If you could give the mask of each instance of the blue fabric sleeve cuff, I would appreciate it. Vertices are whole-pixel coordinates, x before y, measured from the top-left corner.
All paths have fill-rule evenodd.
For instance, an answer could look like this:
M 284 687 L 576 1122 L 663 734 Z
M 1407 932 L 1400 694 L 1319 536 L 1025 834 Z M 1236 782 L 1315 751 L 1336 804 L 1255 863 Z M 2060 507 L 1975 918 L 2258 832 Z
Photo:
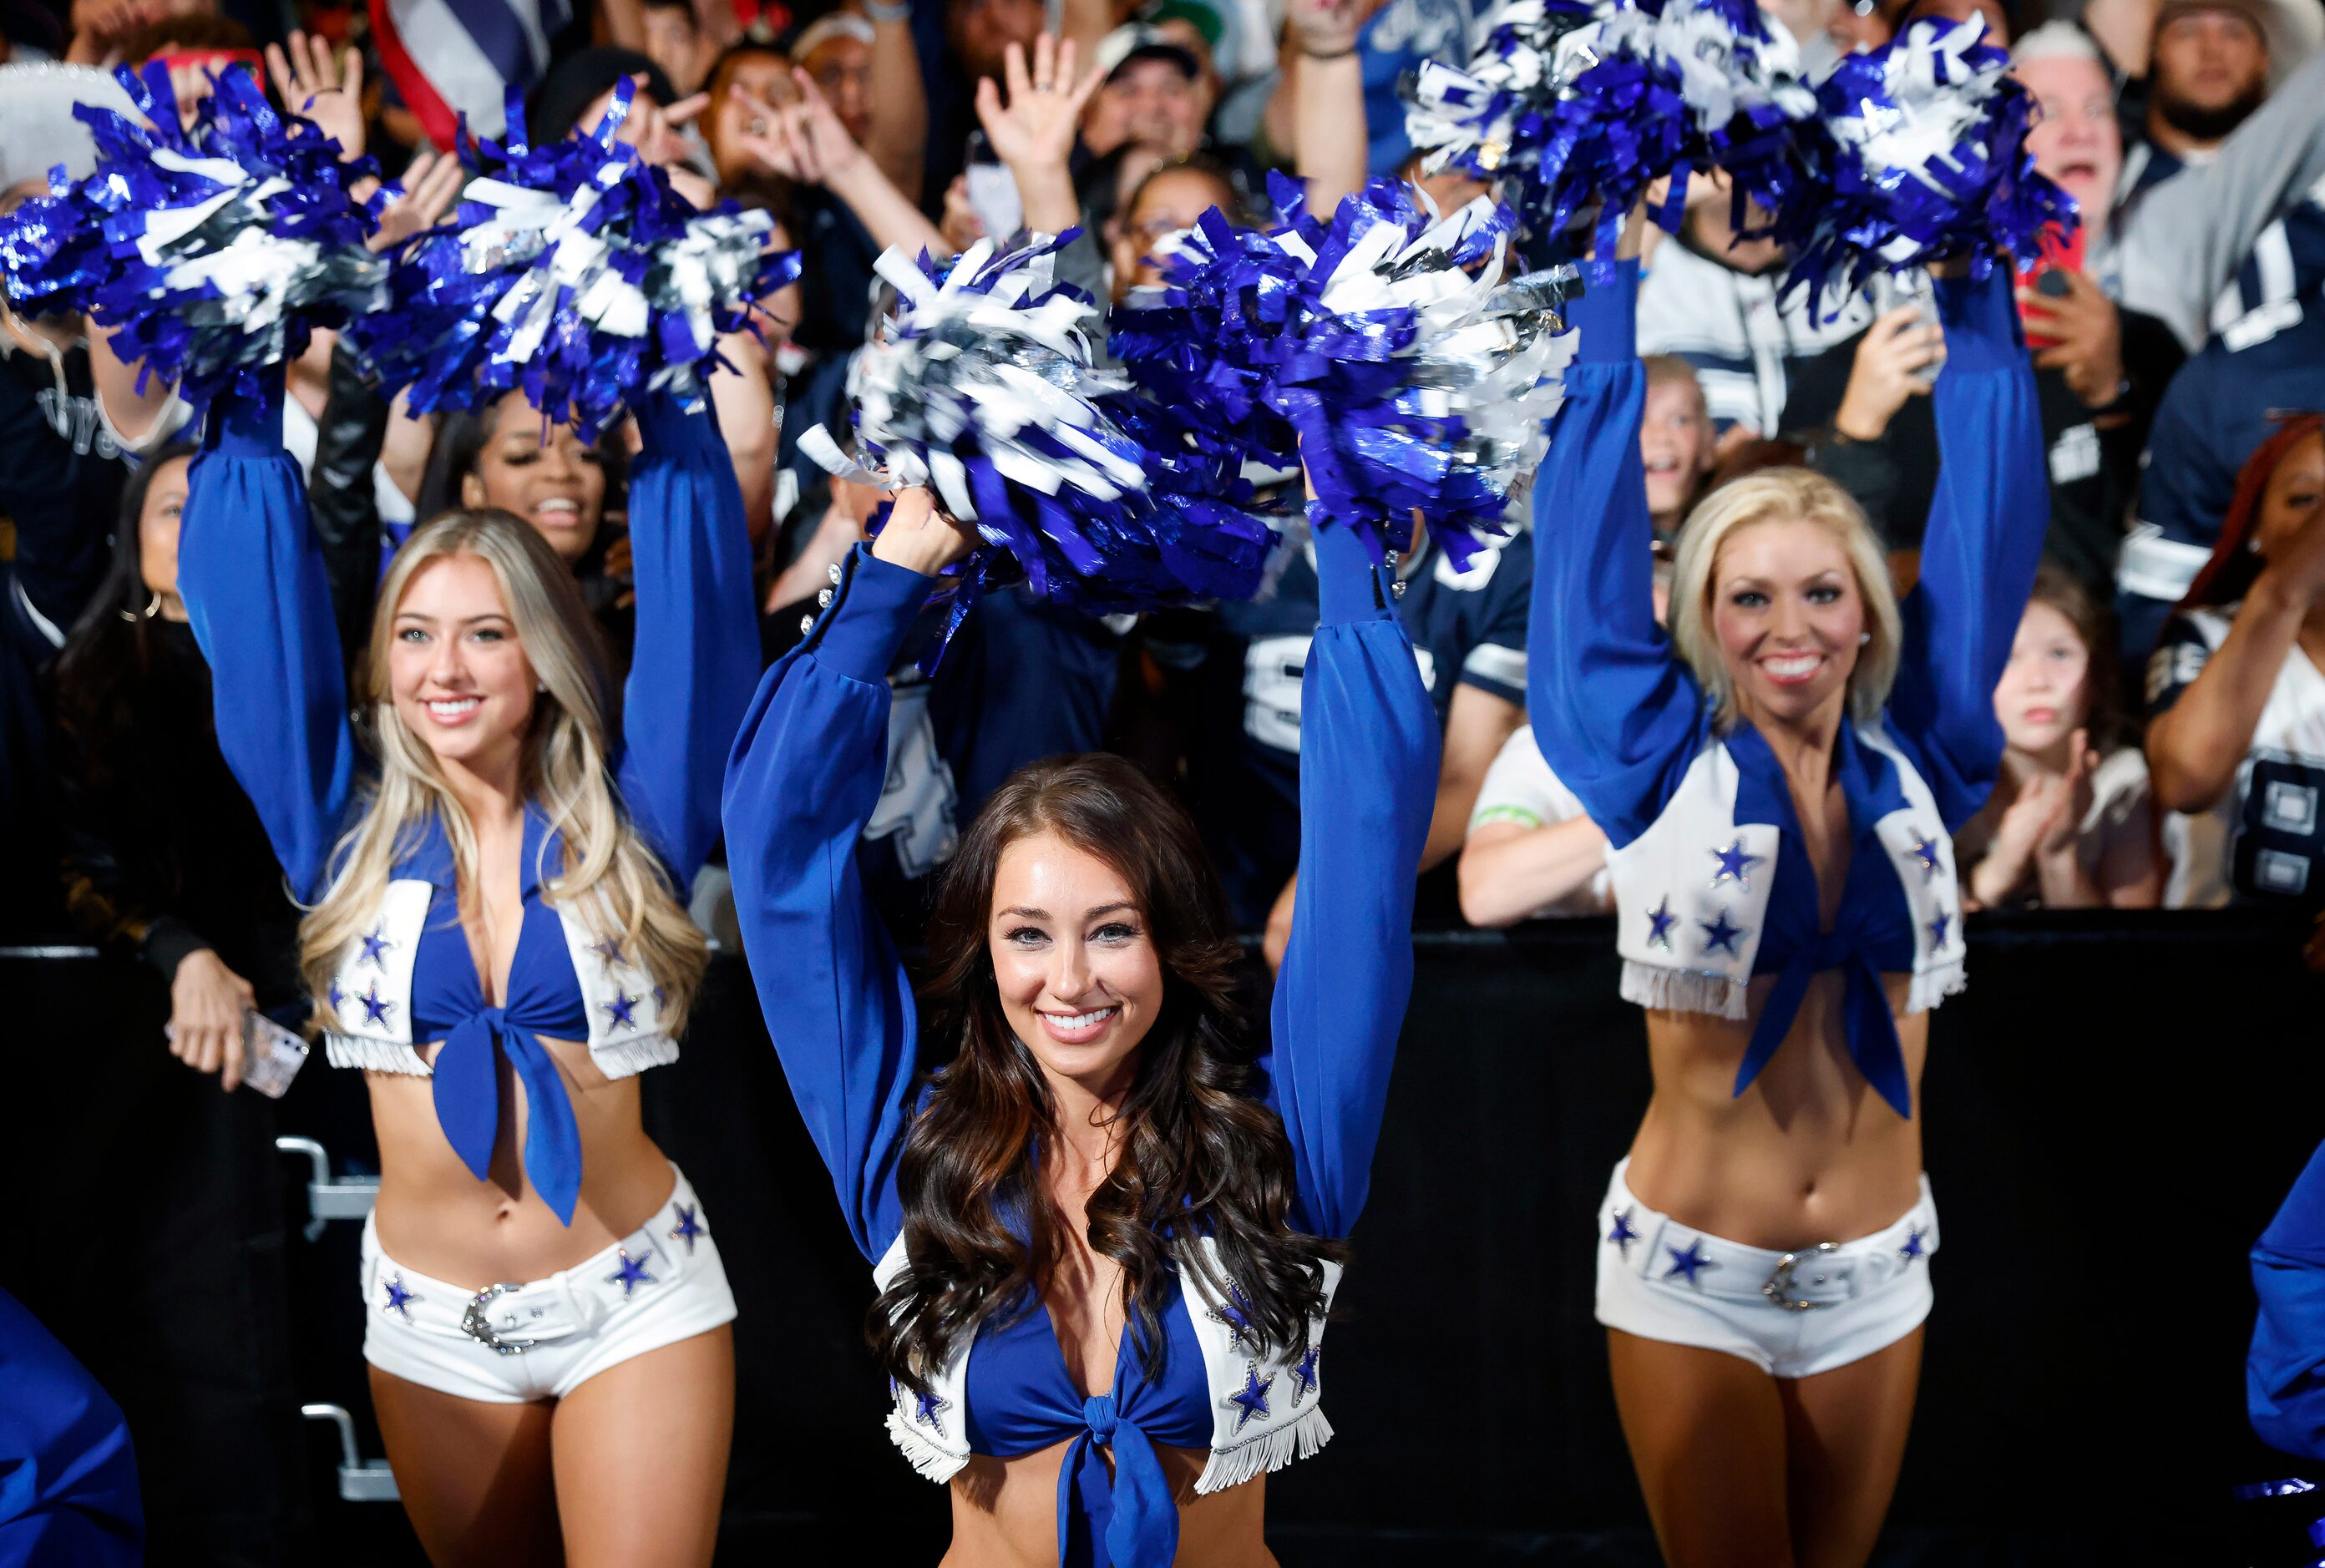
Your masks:
M 1314 528 L 1320 625 L 1329 625 L 1393 618 L 1386 605 L 1393 601 L 1385 571 L 1375 565 L 1366 541 L 1352 525 L 1324 521 Z
M 1568 310 L 1568 325 L 1580 332 L 1577 358 L 1580 363 L 1618 363 L 1637 357 L 1635 324 L 1640 264 L 1635 259 L 1609 263 L 1589 263 L 1584 268 L 1586 291 Z
M 716 443 L 717 434 L 707 399 L 690 408 L 669 392 L 653 392 L 638 401 L 634 409 L 644 452 L 659 457 L 677 457 L 689 447 Z
M 819 663 L 837 673 L 872 684 L 884 681 L 937 579 L 877 558 L 865 544 L 857 544 L 851 552 L 831 604 L 821 613 L 808 641 Z
M 202 440 L 205 447 L 235 457 L 264 457 L 283 455 L 284 385 L 279 367 L 270 372 L 267 390 L 255 399 L 232 392 L 220 392 L 208 408 Z
M 1945 334 L 1948 368 L 1979 373 L 2019 367 L 2025 363 L 2025 352 L 2019 339 L 2019 326 L 2014 291 L 2015 277 L 2008 268 L 1997 263 L 1986 279 L 1941 278 L 1933 280 L 1941 324 Z

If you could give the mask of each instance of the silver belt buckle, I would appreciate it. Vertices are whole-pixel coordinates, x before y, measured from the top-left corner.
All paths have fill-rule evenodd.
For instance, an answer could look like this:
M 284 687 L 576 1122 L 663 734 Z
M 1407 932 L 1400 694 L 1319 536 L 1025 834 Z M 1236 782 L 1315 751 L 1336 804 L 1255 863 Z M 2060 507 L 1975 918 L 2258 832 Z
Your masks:
M 1787 1252 L 1782 1257 L 1761 1288 L 1762 1294 L 1774 1305 L 1787 1311 L 1800 1312 L 1811 1310 L 1834 1304 L 1797 1297 L 1792 1294 L 1796 1270 L 1804 1260 L 1820 1259 L 1839 1250 L 1839 1244 L 1829 1242 L 1817 1243 L 1813 1248 L 1802 1252 Z
M 520 1354 L 535 1344 L 536 1341 L 505 1338 L 494 1329 L 485 1311 L 486 1306 L 498 1296 L 514 1294 L 523 1287 L 518 1284 L 499 1282 L 476 1293 L 465 1309 L 459 1326 L 466 1333 L 498 1354 L 505 1356 Z

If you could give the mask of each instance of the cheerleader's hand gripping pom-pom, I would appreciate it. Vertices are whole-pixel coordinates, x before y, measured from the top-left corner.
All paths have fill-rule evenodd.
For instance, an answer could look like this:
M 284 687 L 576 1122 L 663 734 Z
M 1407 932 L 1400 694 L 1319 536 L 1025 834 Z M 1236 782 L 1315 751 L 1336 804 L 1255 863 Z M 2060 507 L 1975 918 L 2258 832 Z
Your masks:
M 923 256 L 917 264 L 892 248 L 875 268 L 898 292 L 897 307 L 852 366 L 849 387 L 862 463 L 848 460 L 820 426 L 802 436 L 801 450 L 835 474 L 883 486 L 929 485 L 950 516 L 973 525 L 987 545 L 962 565 L 954 624 L 977 593 L 1018 569 L 1037 595 L 1096 614 L 1140 610 L 1206 599 L 1248 598 L 1257 586 L 1273 539 L 1267 526 L 1238 507 L 1231 455 L 1195 438 L 1194 421 L 1136 400 L 1126 377 L 1098 364 L 1093 338 L 1100 312 L 1088 295 L 1055 281 L 1055 257 L 1071 235 L 999 252 L 985 240 L 943 269 Z
M 773 217 L 727 205 L 700 212 L 674 190 L 666 174 L 615 138 L 635 92 L 625 78 L 596 129 L 541 147 L 528 142 L 519 96 L 509 96 L 506 141 L 472 143 L 476 169 L 452 219 L 405 243 L 392 273 L 392 308 L 359 326 L 355 346 L 388 390 L 407 388 L 413 410 L 477 409 L 520 387 L 551 423 L 570 423 L 590 440 L 647 392 L 668 392 L 692 404 L 703 395 L 720 336 L 751 327 L 757 301 L 798 275 L 799 254 L 767 250 Z
M 1987 277 L 2000 253 L 2032 258 L 2047 226 L 2070 229 L 2079 221 L 2073 200 L 2035 169 L 2024 143 L 2033 101 L 2009 73 L 2005 51 L 1979 42 L 1984 23 L 1975 18 L 1959 23 L 1922 18 L 1885 48 L 1843 59 L 1817 89 L 1823 117 L 1810 130 L 1813 179 L 1777 208 L 1776 234 L 1793 254 L 1784 293 L 1807 288 L 1820 310 L 1835 309 L 1877 272 L 1905 271 L 1959 255 L 1967 259 L 1972 277 Z
M 1531 233 L 1556 234 L 1593 207 L 1599 212 L 1601 249 L 1613 244 L 1616 223 L 1653 180 L 1672 176 L 1672 193 L 1656 216 L 1675 230 L 1690 171 L 1723 168 L 1734 180 L 1737 200 L 1772 200 L 1797 183 L 1790 129 L 1816 110 L 1790 35 L 1749 0 L 1511 0 L 1488 16 L 1482 44 L 1465 69 L 1427 61 L 1408 85 L 1408 134 L 1433 171 L 1450 163 L 1503 186 Z
M 1570 350 L 1561 313 L 1576 283 L 1570 267 L 1509 279 L 1506 271 L 1514 215 L 1485 197 L 1441 220 L 1403 181 L 1381 180 L 1343 200 L 1329 228 L 1304 215 L 1293 188 L 1276 190 L 1291 223 L 1268 235 L 1237 232 L 1212 217 L 1165 261 L 1167 282 L 1138 292 L 1119 317 L 1113 346 L 1158 402 L 1214 410 L 1252 466 L 1281 471 L 1304 462 L 1320 503 L 1333 520 L 1360 526 L 1376 549 L 1410 549 L 1417 512 L 1459 567 L 1487 540 L 1499 540 L 1511 488 L 1541 460 Z
M 231 70 L 217 79 L 190 131 L 182 128 L 164 65 L 150 64 L 143 77 L 124 69 L 116 76 L 149 124 L 109 109 L 76 105 L 98 149 L 96 171 L 80 181 L 52 175 L 49 194 L 24 202 L 0 222 L 0 263 L 11 302 L 26 315 L 80 310 L 117 333 L 116 353 L 178 388 L 198 408 L 227 389 L 255 396 L 263 390 L 262 370 L 299 355 L 315 327 L 338 327 L 385 302 L 386 263 L 366 248 L 375 217 L 348 195 L 347 180 L 376 171 L 368 159 L 342 163 L 338 146 L 306 120 L 276 113 L 247 72 Z

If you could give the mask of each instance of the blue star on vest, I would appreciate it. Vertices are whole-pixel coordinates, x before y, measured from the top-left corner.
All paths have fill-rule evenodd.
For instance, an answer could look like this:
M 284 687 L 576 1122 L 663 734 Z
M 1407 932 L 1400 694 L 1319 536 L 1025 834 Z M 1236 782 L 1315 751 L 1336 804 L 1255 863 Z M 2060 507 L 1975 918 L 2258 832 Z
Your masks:
M 1927 1255 L 1923 1239 L 1926 1234 L 1926 1228 L 1916 1225 L 1909 1228 L 1909 1235 L 1905 1241 L 1898 1250 L 1900 1255 L 1908 1264 Z
M 1935 840 L 1922 835 L 1915 828 L 1915 841 L 1909 852 L 1919 863 L 1923 872 L 1926 885 L 1941 868 L 1939 846 Z
M 1227 1287 L 1229 1298 L 1227 1303 L 1210 1309 L 1207 1314 L 1211 1320 L 1230 1329 L 1232 1346 L 1238 1350 L 1246 1349 L 1246 1337 L 1251 1328 L 1249 1304 L 1236 1287 L 1231 1284 Z
M 386 1297 L 384 1309 L 402 1314 L 407 1323 L 412 1319 L 408 1305 L 424 1298 L 406 1287 L 399 1272 L 382 1283 Z
M 668 1006 L 666 991 L 662 986 L 657 985 L 653 990 L 653 995 L 657 1010 L 665 1010 Z
M 952 1403 L 931 1391 L 913 1391 L 913 1397 L 916 1407 L 913 1418 L 941 1434 L 943 1429 L 939 1415 Z
M 1739 837 L 1726 850 L 1715 848 L 1709 852 L 1719 864 L 1711 880 L 1711 886 L 1716 887 L 1725 881 L 1732 880 L 1747 890 L 1750 868 L 1762 862 L 1766 858 L 1750 854 L 1745 851 Z
M 1645 912 L 1651 927 L 1646 938 L 1648 945 L 1658 947 L 1668 953 L 1672 950 L 1671 930 L 1679 918 L 1670 911 L 1667 894 L 1656 909 Z
M 1932 937 L 1934 946 L 1941 948 L 1947 945 L 1951 916 L 1941 909 L 1928 927 Z
M 619 1027 L 635 1027 L 634 1010 L 639 998 L 618 992 L 614 1001 L 601 1004 L 609 1014 L 609 1022 Z
M 623 951 L 619 939 L 615 937 L 607 937 L 593 945 L 590 949 L 609 967 L 625 963 Z
M 345 995 L 334 979 L 329 984 L 327 994 L 329 1006 L 335 1014 L 345 1001 Z
M 669 1239 L 685 1241 L 690 1257 L 693 1254 L 696 1240 L 707 1232 L 699 1222 L 695 1205 L 675 1205 L 680 1222 L 669 1233 Z
M 376 979 L 366 992 L 357 998 L 366 1010 L 366 1023 L 385 1024 L 387 1013 L 396 1005 L 392 1000 L 383 999 L 378 995 Z
M 1615 1213 L 1613 1228 L 1607 1237 L 1607 1241 L 1618 1246 L 1626 1261 L 1628 1246 L 1641 1236 L 1631 1223 L 1631 1209 L 1626 1208 Z
M 384 969 L 384 953 L 396 945 L 384 936 L 384 926 L 375 926 L 372 932 L 360 937 L 362 952 L 357 960 L 357 964 L 368 964 L 376 968 Z
M 1227 1396 L 1227 1402 L 1237 1407 L 1238 1413 L 1236 1426 L 1238 1433 L 1250 1419 L 1255 1417 L 1265 1418 L 1269 1413 L 1268 1397 L 1274 1378 L 1260 1379 L 1257 1375 L 1255 1366 L 1247 1365 L 1246 1386 Z
M 1728 918 L 1728 913 L 1725 909 L 1718 911 L 1716 920 L 1712 922 L 1697 921 L 1705 935 L 1705 954 L 1724 950 L 1732 955 L 1740 956 L 1740 951 L 1736 945 L 1746 933 L 1747 928 L 1733 925 Z
M 1318 1364 L 1320 1355 L 1320 1347 L 1311 1342 L 1289 1370 L 1294 1380 L 1293 1400 L 1295 1407 L 1305 1397 L 1315 1393 L 1319 1385 Z
M 1671 1256 L 1672 1261 L 1664 1277 L 1668 1278 L 1683 1275 L 1690 1284 L 1699 1284 L 1698 1274 L 1704 1268 L 1712 1266 L 1712 1260 L 1700 1250 L 1700 1238 L 1691 1240 L 1685 1250 L 1666 1246 L 1665 1250 Z
M 640 1283 L 655 1283 L 655 1277 L 647 1272 L 642 1260 L 631 1259 L 625 1249 L 618 1249 L 619 1266 L 616 1273 L 606 1277 L 606 1282 L 622 1286 L 625 1301 L 633 1293 L 635 1286 Z

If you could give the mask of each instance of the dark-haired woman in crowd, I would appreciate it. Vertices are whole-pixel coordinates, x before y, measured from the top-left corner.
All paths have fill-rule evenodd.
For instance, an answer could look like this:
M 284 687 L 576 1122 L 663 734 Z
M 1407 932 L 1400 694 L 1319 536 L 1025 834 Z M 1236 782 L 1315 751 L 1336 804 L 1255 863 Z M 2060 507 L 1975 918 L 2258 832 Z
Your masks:
M 1866 515 L 1834 483 L 1800 469 L 1771 469 L 1712 491 L 1681 530 L 1666 634 L 1653 617 L 1651 530 L 1639 437 L 1646 376 L 1633 346 L 1636 263 L 1607 265 L 1575 309 L 1581 345 L 1534 497 L 1539 555 L 1533 610 L 1533 720 L 1543 758 L 1607 834 L 1626 997 L 1644 1006 L 1655 1093 L 1598 1216 L 1598 1317 L 1606 1326 L 1618 1411 L 1664 1555 L 1677 1566 L 1750 1563 L 1862 1563 L 1873 1549 L 1901 1464 L 1914 1398 L 1938 1234 L 1914 1104 L 1932 1008 L 1963 983 L 1964 950 L 1952 834 L 1983 804 L 2004 752 L 1993 697 L 2042 546 L 2045 496 L 2038 409 L 2005 269 L 1983 282 L 1940 277 L 1935 287 L 1951 355 L 1931 394 L 1945 455 L 1916 590 L 1899 604 Z M 1641 216 L 1632 214 L 1623 250 L 1635 256 Z
M 1233 1001 L 1237 953 L 1218 881 L 1185 814 L 1128 762 L 1100 756 L 1043 761 L 1012 778 L 967 832 L 940 892 L 919 1002 L 861 889 L 856 846 L 883 783 L 890 665 L 940 572 L 976 541 L 912 490 L 872 547 L 853 552 L 814 630 L 764 681 L 730 763 L 725 811 L 738 913 L 770 1031 L 878 1288 L 872 1341 L 897 1390 L 887 1429 L 922 1475 L 951 1484 L 954 1560 L 1237 1567 L 1264 1563 L 1263 1476 L 1323 1444 L 1318 1344 L 1367 1177 L 1410 980 L 1413 883 L 1436 775 L 1436 724 L 1384 577 L 1344 526 L 1317 529 L 1325 599 L 1305 696 L 1317 722 L 1303 760 L 1305 899 L 1274 997 L 1271 1056 L 1260 1057 Z
M 1965 908 L 2154 908 L 2161 899 L 2164 875 L 2144 756 L 2136 745 L 2120 744 L 2114 628 L 2080 581 L 2055 562 L 2041 567 L 1994 699 L 2005 742 L 2000 776 L 1988 803 L 1956 836 Z
M 2167 825 L 2176 863 L 2166 902 L 2177 908 L 2235 900 L 2325 909 L 2325 418 L 2311 414 L 2287 420 L 2246 461 L 2213 554 L 2171 620 L 2149 667 L 2150 724 L 2145 748 L 2158 806 L 2185 816 Z

